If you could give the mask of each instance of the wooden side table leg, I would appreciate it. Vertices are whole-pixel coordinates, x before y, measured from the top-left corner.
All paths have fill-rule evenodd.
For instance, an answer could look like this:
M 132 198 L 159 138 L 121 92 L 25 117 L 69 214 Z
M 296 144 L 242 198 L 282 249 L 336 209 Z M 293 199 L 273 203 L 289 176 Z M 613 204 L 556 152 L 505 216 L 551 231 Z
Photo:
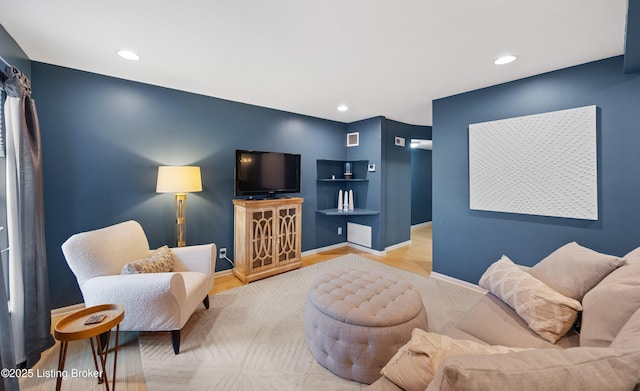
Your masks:
M 116 337 L 114 351 L 114 356 L 112 385 L 112 391 L 115 391 L 116 373 L 117 358 L 119 339 L 119 323 L 116 327 Z
M 99 336 L 95 336 L 98 349 L 98 353 L 100 361 L 102 368 L 102 377 L 104 382 L 106 386 L 106 390 L 108 391 L 110 390 L 108 382 L 108 378 L 106 368 L 106 360 L 110 338 L 110 332 L 107 337 L 106 344 L 104 349 L 99 338 Z
M 66 358 L 67 349 L 68 343 L 67 341 L 61 341 L 59 356 L 59 361 L 57 377 L 56 384 L 56 391 L 60 391 L 61 387 L 62 379 L 62 374 L 64 369 Z
M 93 338 L 89 338 L 91 346 L 93 359 L 95 368 L 99 373 L 100 369 L 97 362 L 95 346 L 94 345 Z M 104 380 L 102 375 L 98 379 L 98 384 L 102 384 Z

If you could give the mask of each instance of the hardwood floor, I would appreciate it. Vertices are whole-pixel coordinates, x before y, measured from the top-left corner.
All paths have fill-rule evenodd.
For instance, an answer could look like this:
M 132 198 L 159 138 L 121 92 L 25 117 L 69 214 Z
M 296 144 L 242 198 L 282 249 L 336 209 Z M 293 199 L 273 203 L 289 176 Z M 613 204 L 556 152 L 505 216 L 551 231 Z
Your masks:
M 378 256 L 346 246 L 340 248 L 303 257 L 303 267 L 328 260 L 345 254 L 354 253 L 385 264 L 422 275 L 428 276 L 432 268 L 432 228 L 430 224 L 411 230 L 411 244 L 389 251 L 383 256 Z M 122 332 L 118 351 L 117 376 L 117 390 L 142 391 L 146 390 L 137 333 L 133 332 Z M 105 385 L 99 385 L 94 379 L 79 377 L 71 377 L 71 370 L 89 370 L 93 369 L 91 350 L 88 340 L 71 342 L 68 347 L 67 358 L 65 367 L 69 375 L 62 383 L 62 390 L 103 390 Z M 57 369 L 59 346 L 58 341 L 54 347 L 43 353 L 42 358 L 33 370 L 34 376 L 30 378 L 21 378 L 20 383 L 21 390 L 28 390 L 41 391 L 55 389 L 55 378 L 37 375 L 52 373 Z M 214 289 L 209 293 L 214 294 L 243 285 L 231 274 L 215 277 Z M 109 377 L 112 375 L 113 361 L 113 356 L 110 352 L 107 365 Z M 59 318 L 54 318 L 51 325 L 55 325 Z
M 411 230 L 411 244 L 394 250 L 389 251 L 383 256 L 378 256 L 346 246 L 332 250 L 306 256 L 302 258 L 303 267 L 351 253 L 358 254 L 370 259 L 411 272 L 428 276 L 432 269 L 432 226 L 429 224 Z M 242 285 L 241 281 L 231 274 L 222 276 L 216 278 L 213 290 L 209 293 L 213 294 L 237 287 Z

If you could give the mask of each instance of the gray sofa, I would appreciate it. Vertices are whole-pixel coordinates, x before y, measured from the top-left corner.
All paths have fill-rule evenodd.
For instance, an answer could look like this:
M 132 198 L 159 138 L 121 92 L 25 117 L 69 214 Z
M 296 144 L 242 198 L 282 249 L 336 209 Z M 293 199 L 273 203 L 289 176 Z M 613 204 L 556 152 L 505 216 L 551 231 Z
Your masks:
M 544 286 L 569 298 L 570 304 L 578 303 L 577 314 L 582 319 L 566 318 L 564 323 L 570 322 L 572 326 L 568 331 L 560 330 L 557 341 L 545 334 L 521 309 L 521 303 L 513 303 L 513 296 L 495 286 L 511 284 L 510 277 L 491 275 L 495 264 L 487 270 L 479 284 L 490 290 L 453 329 L 444 332 L 446 347 L 457 344 L 476 346 L 474 353 L 465 353 L 464 349 L 450 354 L 438 352 L 431 345 L 424 351 L 405 344 L 383 370 L 383 376 L 368 387 L 366 391 L 429 390 L 564 390 L 640 390 L 640 247 L 621 258 L 598 253 L 570 242 L 524 273 L 533 280 L 542 282 Z M 490 353 L 495 344 L 515 350 L 502 353 Z M 435 335 L 424 334 L 422 338 L 434 339 Z M 486 348 L 487 352 L 477 352 Z

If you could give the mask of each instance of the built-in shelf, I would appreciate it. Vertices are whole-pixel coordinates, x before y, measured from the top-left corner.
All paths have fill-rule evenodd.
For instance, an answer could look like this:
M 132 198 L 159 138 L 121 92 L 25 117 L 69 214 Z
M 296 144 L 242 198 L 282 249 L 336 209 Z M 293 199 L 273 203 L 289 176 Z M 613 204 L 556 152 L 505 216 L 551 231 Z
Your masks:
M 365 182 L 369 180 L 367 179 L 347 179 L 341 178 L 343 179 L 317 179 L 317 181 L 322 182 Z
M 324 215 L 331 216 L 362 216 L 377 215 L 380 213 L 377 211 L 365 209 L 357 208 L 353 210 L 345 212 L 336 208 L 330 209 L 317 210 L 317 213 Z
M 318 208 L 317 213 L 324 216 L 339 216 L 346 217 L 348 221 L 350 216 L 372 216 L 379 215 L 380 211 L 366 209 L 367 203 L 367 193 L 369 184 L 368 175 L 368 160 L 335 160 L 319 159 L 317 162 L 317 204 Z M 365 207 L 345 212 L 337 208 L 338 194 L 340 190 L 344 191 L 349 190 L 353 190 L 355 206 Z M 345 167 L 345 163 L 351 163 L 352 178 L 344 178 Z
M 359 163 L 363 163 L 368 164 L 368 160 L 347 160 L 325 159 L 319 159 L 316 161 L 324 163 L 337 163 L 342 164 L 346 162 Z

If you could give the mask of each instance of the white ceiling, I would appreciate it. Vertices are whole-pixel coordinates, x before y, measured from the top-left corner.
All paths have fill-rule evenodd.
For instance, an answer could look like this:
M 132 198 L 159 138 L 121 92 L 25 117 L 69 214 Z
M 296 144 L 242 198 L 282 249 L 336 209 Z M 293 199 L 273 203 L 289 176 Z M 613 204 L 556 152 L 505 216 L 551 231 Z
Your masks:
M 84 0 L 0 0 L 0 22 L 32 60 L 328 119 L 350 122 L 379 115 L 395 120 L 420 125 L 432 125 L 431 101 L 435 99 L 623 53 L 627 0 L 227 0 L 189 0 L 185 1 L 131 0 L 90 1 Z M 122 47 L 136 51 L 142 59 L 136 62 L 125 61 L 114 54 Z M 510 65 L 496 66 L 492 60 L 505 53 L 517 54 L 518 60 Z M 348 112 L 337 112 L 338 104 L 348 104 Z

